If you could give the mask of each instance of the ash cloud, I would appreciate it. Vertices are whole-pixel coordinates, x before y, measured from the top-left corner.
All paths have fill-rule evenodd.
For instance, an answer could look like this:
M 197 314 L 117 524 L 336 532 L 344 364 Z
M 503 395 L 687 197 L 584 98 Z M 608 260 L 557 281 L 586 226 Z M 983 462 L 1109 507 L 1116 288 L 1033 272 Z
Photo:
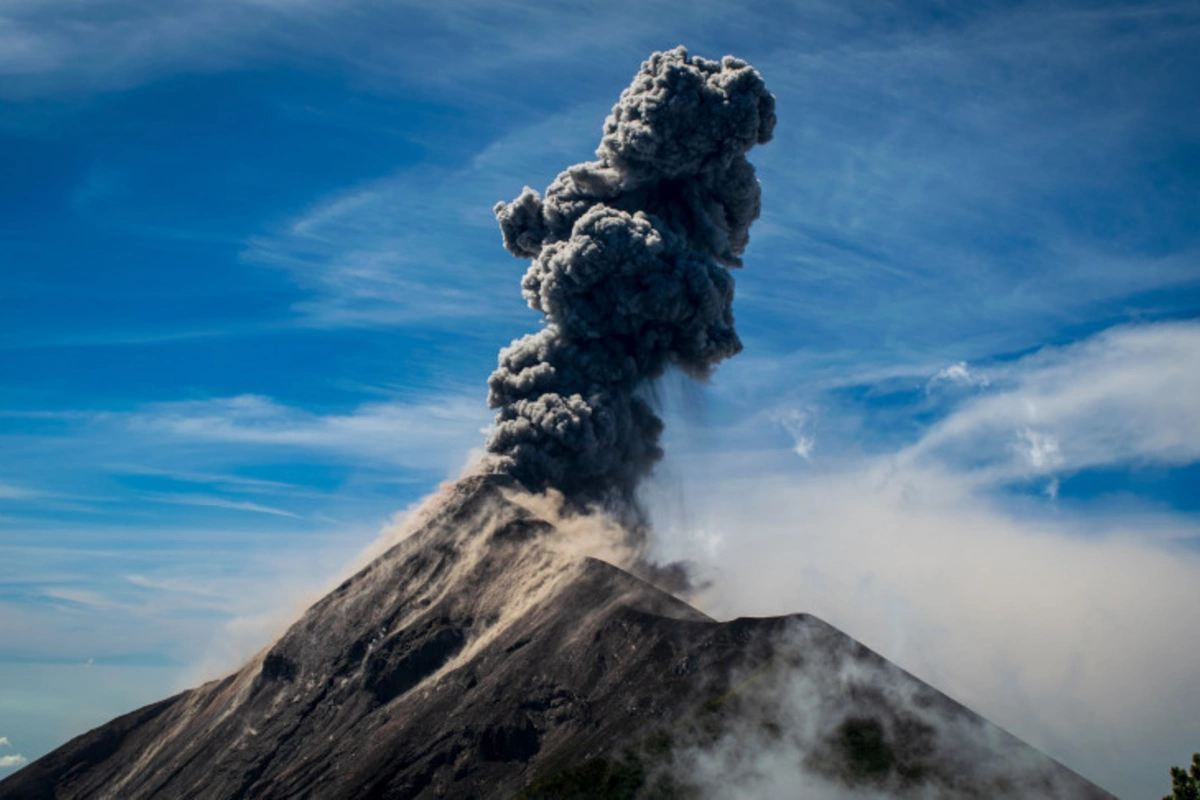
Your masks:
M 521 283 L 528 305 L 542 313 L 547 326 L 504 347 L 489 382 L 489 406 L 498 410 L 494 432 L 487 444 L 491 469 L 509 474 L 534 492 L 554 488 L 575 502 L 633 507 L 634 489 L 662 456 L 659 440 L 663 424 L 639 391 L 673 365 L 694 378 L 706 379 L 718 362 L 741 351 L 732 313 L 734 282 L 728 268 L 740 267 L 751 224 L 760 214 L 760 187 L 745 153 L 771 138 L 775 123 L 774 100 L 757 70 L 731 55 L 717 61 L 691 56 L 680 47 L 650 56 L 605 121 L 597 159 L 567 168 L 542 195 L 528 187 L 514 200 L 494 207 L 506 248 L 516 257 L 534 259 Z

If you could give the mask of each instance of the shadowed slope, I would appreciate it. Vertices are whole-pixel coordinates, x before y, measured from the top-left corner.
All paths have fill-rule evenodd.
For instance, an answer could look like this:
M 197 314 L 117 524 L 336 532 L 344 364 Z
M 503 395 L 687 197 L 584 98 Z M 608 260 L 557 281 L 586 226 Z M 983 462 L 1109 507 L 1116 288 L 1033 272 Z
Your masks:
M 794 742 L 805 769 L 842 785 L 874 788 L 901 796 L 1102 797 L 1109 796 L 818 620 L 803 615 L 719 623 L 615 566 L 574 552 L 572 539 L 510 498 L 510 481 L 489 475 L 461 481 L 427 516 L 418 530 L 313 606 L 279 641 L 235 674 L 131 713 L 73 740 L 0 783 L 0 798 L 459 797 L 570 797 L 697 796 L 697 764 L 731 759 L 730 741 Z M 616 783 L 600 774 L 623 769 Z

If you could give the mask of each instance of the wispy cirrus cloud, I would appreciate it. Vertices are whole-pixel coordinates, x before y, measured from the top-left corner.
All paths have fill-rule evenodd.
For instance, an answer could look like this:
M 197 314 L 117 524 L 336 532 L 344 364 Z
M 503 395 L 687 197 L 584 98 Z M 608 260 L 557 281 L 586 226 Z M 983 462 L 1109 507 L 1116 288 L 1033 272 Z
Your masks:
M 183 546 L 174 533 L 221 522 L 241 530 L 239 519 L 257 518 L 256 525 L 267 531 L 314 530 L 337 524 L 352 526 L 380 519 L 438 481 L 457 475 L 480 448 L 492 416 L 479 392 L 450 392 L 389 399 L 333 410 L 316 410 L 254 395 L 144 404 L 122 411 L 27 412 L 11 418 L 9 429 L 0 429 L 0 479 L 21 477 L 2 483 L 7 543 L 24 547 L 55 540 L 69 549 L 84 546 L 90 535 L 118 552 L 160 540 Z
M 273 234 L 254 237 L 242 257 L 249 263 L 286 270 L 297 284 L 312 294 L 292 307 L 302 320 L 316 327 L 369 327 L 412 324 L 445 319 L 484 319 L 493 311 L 486 299 L 487 286 L 479 286 L 480 269 L 471 267 L 474 259 L 464 259 L 457 265 L 445 246 L 448 227 L 461 228 L 461 221 L 446 199 L 449 178 L 426 175 L 403 175 L 336 193 Z
M 116 601 L 102 592 L 80 587 L 51 585 L 40 589 L 39 593 L 41 597 L 59 601 L 64 601 L 74 606 L 81 607 L 88 610 L 107 613 L 116 612 L 129 612 L 133 607 Z
M 480 92 L 480 85 L 492 85 L 506 66 L 570 60 L 584 53 L 622 48 L 631 36 L 650 37 L 656 25 L 627 0 L 592 8 L 589 25 L 580 26 L 577 11 L 524 0 L 497 5 L 479 0 L 458 0 L 444 6 L 405 0 L 381 6 L 357 0 L 335 3 L 324 0 L 219 0 L 201 5 L 173 0 L 148 5 L 130 0 L 43 0 L 5 0 L 0 6 L 0 93 L 18 97 L 124 89 L 168 74 L 222 71 L 271 60 L 336 62 L 377 86 L 434 86 L 441 92 L 473 92 L 482 102 L 501 103 L 494 94 Z M 462 45 L 453 59 L 444 59 L 437 70 L 427 69 L 431 50 L 450 39 Z M 693 4 L 691 20 L 712 22 L 712 3 Z M 394 47 L 395 37 L 386 33 L 399 29 L 415 33 L 409 47 Z M 523 36 L 495 35 L 519 18 Z M 526 47 L 528 41 L 539 41 L 539 47 Z
M 143 495 L 146 500 L 153 502 L 206 507 L 241 511 L 300 519 L 300 515 L 283 509 L 243 500 L 233 500 L 225 498 L 193 494 L 165 494 L 160 493 Z
M 960 25 L 890 26 L 865 20 L 858 35 L 781 50 L 754 61 L 771 78 L 781 114 L 776 141 L 755 157 L 764 186 L 764 216 L 755 233 L 739 288 L 739 317 L 748 342 L 780 349 L 844 351 L 844 367 L 882 356 L 890 364 L 928 358 L 968 362 L 1038 346 L 1067 326 L 1099 318 L 1108 322 L 1154 307 L 1153 292 L 1197 287 L 1197 208 L 1184 187 L 1195 182 L 1195 174 L 1163 183 L 1154 177 L 1171 156 L 1173 136 L 1198 129 L 1194 88 L 1157 57 L 1168 51 L 1193 64 L 1200 18 L 1183 5 L 1117 6 L 1086 10 L 1067 5 L 965 13 Z M 1125 69 L 1130 60 L 1156 65 L 1146 70 Z
M 40 496 L 42 493 L 36 490 L 14 485 L 8 483 L 0 482 L 0 500 L 23 500 Z
M 1200 462 L 1200 408 L 1192 400 L 1200 390 L 1200 324 L 1190 320 L 1115 326 L 1068 345 L 1043 347 L 1018 358 L 991 359 L 968 367 L 965 362 L 939 368 L 919 363 L 890 370 L 851 372 L 842 383 L 833 367 L 808 384 L 800 380 L 790 399 L 771 412 L 752 411 L 744 398 L 731 392 L 751 384 L 754 392 L 768 391 L 740 378 L 720 391 L 724 405 L 747 410 L 730 428 L 747 445 L 746 460 L 767 456 L 758 448 L 785 433 L 791 449 L 803 443 L 804 457 L 828 468 L 866 454 L 886 456 L 902 468 L 949 470 L 981 489 L 998 489 L 1035 479 L 1052 480 L 1095 469 L 1137 470 L 1148 467 L 1171 470 Z M 811 446 L 819 423 L 823 445 L 818 452 Z M 777 385 L 789 372 L 782 372 L 770 382 Z M 947 391 L 954 385 L 971 391 Z M 789 373 L 803 375 L 802 365 Z
M 189 484 L 210 485 L 225 491 L 257 493 L 285 494 L 302 490 L 295 485 L 282 481 L 269 480 L 233 474 L 210 473 L 181 469 L 172 470 L 160 469 L 134 464 L 114 464 L 105 466 L 108 471 L 120 474 L 143 476 L 160 477 Z
M 99 2 L 6 0 L 0 4 L 0 93 L 21 98 L 62 91 L 75 92 L 126 88 L 168 71 L 210 71 L 246 64 L 267 48 L 279 47 L 309 25 L 318 25 L 333 12 L 329 4 L 307 0 L 271 2 L 228 0 L 202 5 L 168 0 L 149 6 L 124 0 L 103 0 Z
M 279 404 L 262 396 L 246 395 L 227 398 L 158 404 L 125 417 L 127 429 L 146 435 L 178 440 L 328 452 L 355 459 L 414 467 L 447 466 L 462 462 L 467 450 L 479 442 L 481 428 L 490 423 L 490 414 L 480 399 L 463 396 L 453 396 L 412 403 L 379 403 L 362 405 L 348 413 L 321 414 Z
M 268 462 L 284 453 L 313 454 L 366 464 L 400 466 L 441 471 L 460 465 L 467 451 L 481 443 L 481 430 L 490 424 L 492 415 L 479 392 L 462 392 L 362 404 L 345 411 L 322 412 L 276 402 L 267 396 L 250 395 L 147 404 L 125 411 L 12 412 L 9 416 L 31 422 L 23 430 L 0 435 L 0 439 L 31 454 L 61 448 L 73 448 L 78 457 L 111 474 L 169 479 L 173 482 L 218 487 L 223 492 L 287 494 L 303 490 L 301 486 L 267 477 L 203 471 L 195 446 L 207 443 L 223 446 L 226 463 L 242 463 L 262 456 Z M 59 497 L 46 487 L 0 483 L 0 499 L 30 499 Z M 190 458 L 176 464 L 166 456 L 188 448 Z
M 598 140 L 607 105 L 585 103 L 519 126 L 487 144 L 459 168 L 440 171 L 418 168 L 334 193 L 276 230 L 251 238 L 242 256 L 247 263 L 286 270 L 295 282 L 312 294 L 292 307 L 303 323 L 322 328 L 396 326 L 452 322 L 457 326 L 495 326 L 506 318 L 532 319 L 516 288 L 522 267 L 503 250 L 491 207 L 515 195 L 528 183 L 549 184 L 560 165 L 588 157 Z
M 1200 396 L 1200 322 L 1180 322 L 1114 328 L 1070 346 L 1043 349 L 1012 363 L 982 372 L 992 385 L 989 391 L 975 396 L 933 427 L 899 457 L 917 462 L 935 460 L 948 466 L 977 472 L 991 482 L 1112 465 L 1147 465 L 1180 466 L 1200 460 L 1200 406 L 1193 399 Z

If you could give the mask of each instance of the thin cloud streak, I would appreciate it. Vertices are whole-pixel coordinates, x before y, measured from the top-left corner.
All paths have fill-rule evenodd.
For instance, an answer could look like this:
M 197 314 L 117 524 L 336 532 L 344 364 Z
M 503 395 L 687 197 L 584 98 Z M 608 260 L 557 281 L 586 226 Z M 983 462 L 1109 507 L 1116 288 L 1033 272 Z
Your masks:
M 107 471 L 117 474 L 158 477 L 189 484 L 214 485 L 225 491 L 235 491 L 249 493 L 279 494 L 306 493 L 294 484 L 281 481 L 252 478 L 239 475 L 196 472 L 187 470 L 168 470 L 133 464 L 117 464 L 106 466 Z
M 490 422 L 490 415 L 481 402 L 464 397 L 448 397 L 415 404 L 385 403 L 363 405 L 351 413 L 322 415 L 281 405 L 261 396 L 246 395 L 229 398 L 161 404 L 128 417 L 128 429 L 148 435 L 160 435 L 181 440 L 205 441 L 334 452 L 379 462 L 426 468 L 434 464 L 446 465 L 458 460 L 478 441 L 479 430 Z
M 299 519 L 301 515 L 288 511 L 247 501 L 240 501 L 201 495 L 179 494 L 164 494 L 158 493 L 141 495 L 147 500 L 154 502 L 216 508 L 243 511 Z
M 23 500 L 40 497 L 44 493 L 22 487 L 6 483 L 0 482 L 0 501 L 5 500 Z
M 129 411 L 36 411 L 0 412 L 0 416 L 32 423 L 21 430 L 0 435 L 10 451 L 23 453 L 25 474 L 55 480 L 52 486 L 27 477 L 24 485 L 0 482 L 0 500 L 67 508 L 69 501 L 118 502 L 126 488 L 108 485 L 105 492 L 63 492 L 60 487 L 70 483 L 72 465 L 115 476 L 142 476 L 219 489 L 223 493 L 254 493 L 296 497 L 312 493 L 311 487 L 203 469 L 206 465 L 232 471 L 236 465 L 271 464 L 309 454 L 321 453 L 323 461 L 373 468 L 400 467 L 447 475 L 461 467 L 469 451 L 482 440 L 481 430 L 492 422 L 481 392 L 418 396 L 410 400 L 366 403 L 344 412 L 319 413 L 254 395 L 147 404 Z M 59 462 L 52 471 L 38 460 L 52 457 Z M 67 451 L 72 454 L 65 468 L 61 461 Z M 204 443 L 220 450 L 197 450 Z
M 84 588 L 65 586 L 49 586 L 39 590 L 40 596 L 54 600 L 65 601 L 75 606 L 83 607 L 88 610 L 107 613 L 116 612 L 128 612 L 136 609 L 133 606 L 118 602 L 100 592 Z

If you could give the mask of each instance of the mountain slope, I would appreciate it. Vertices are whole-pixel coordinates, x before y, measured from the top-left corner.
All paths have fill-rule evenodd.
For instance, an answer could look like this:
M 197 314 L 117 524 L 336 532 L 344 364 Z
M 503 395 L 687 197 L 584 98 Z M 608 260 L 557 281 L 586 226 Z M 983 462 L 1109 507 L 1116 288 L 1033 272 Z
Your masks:
M 487 476 L 462 480 L 426 515 L 418 530 L 309 609 L 276 643 L 234 674 L 128 714 L 77 738 L 0 783 L 0 798 L 295 798 L 730 796 L 722 781 L 762 787 L 806 781 L 810 786 L 918 797 L 1110 797 L 1097 788 L 815 618 L 803 616 L 718 622 L 612 564 L 581 554 L 578 541 L 532 511 L 505 477 Z

